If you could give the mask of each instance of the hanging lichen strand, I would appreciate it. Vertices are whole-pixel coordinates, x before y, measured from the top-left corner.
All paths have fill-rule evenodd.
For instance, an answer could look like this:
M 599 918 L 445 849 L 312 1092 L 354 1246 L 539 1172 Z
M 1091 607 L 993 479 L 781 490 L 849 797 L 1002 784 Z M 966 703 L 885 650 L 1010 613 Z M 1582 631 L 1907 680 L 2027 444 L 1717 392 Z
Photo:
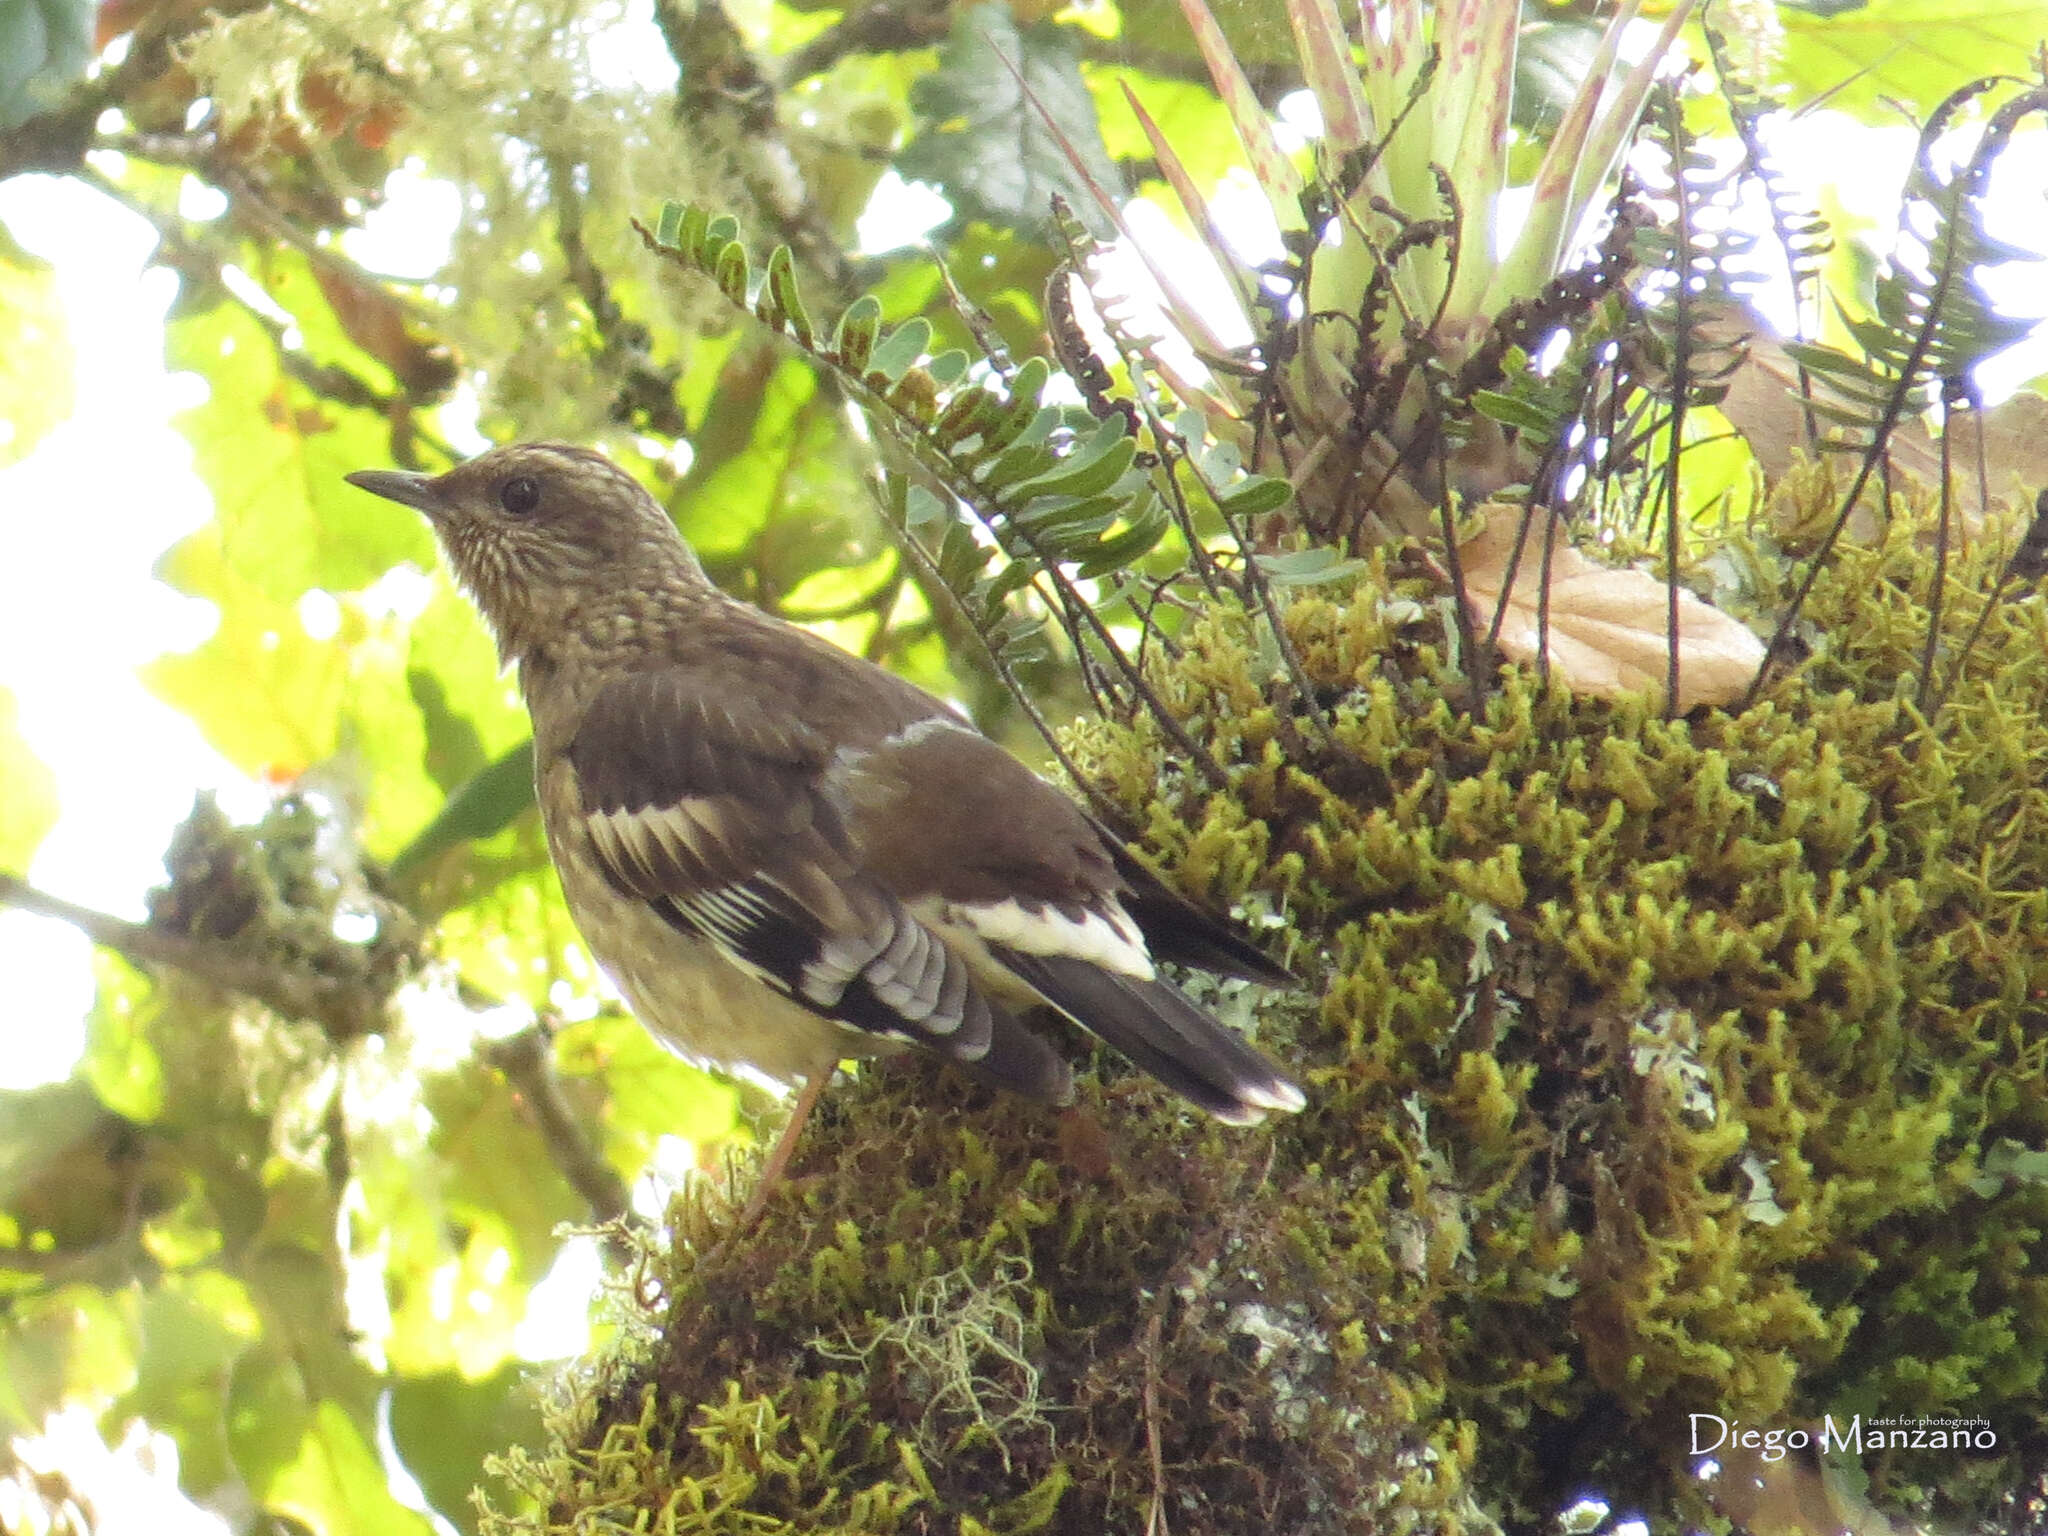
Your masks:
M 1180 1530 L 1277 1530 L 1482 1532 L 1509 1516 L 1546 1517 L 1585 1487 L 1670 1520 L 1704 1518 L 1715 1492 L 1689 1466 L 1688 1414 L 1788 1427 L 1834 1416 L 1981 1414 L 1996 1431 L 1995 1454 L 1899 1453 L 1868 1462 L 1882 1502 L 1990 1523 L 2048 1459 L 2041 1376 L 2048 1359 L 2048 1185 L 2039 1154 L 2048 1121 L 2048 621 L 2037 602 L 1997 607 L 1932 729 L 1910 706 L 1926 615 L 1928 508 L 1900 506 L 1881 547 L 1842 547 L 1808 599 L 1821 650 L 1750 713 L 1664 720 L 1649 706 L 1585 699 L 1510 667 L 1473 719 L 1434 584 L 1374 560 L 1352 588 L 1295 600 L 1285 622 L 1333 734 L 1315 739 L 1255 621 L 1213 610 L 1151 683 L 1228 780 L 1212 790 L 1144 718 L 1072 732 L 1073 757 L 1144 823 L 1150 849 L 1192 894 L 1264 915 L 1320 1003 L 1267 1001 L 1259 1039 L 1305 1075 L 1311 1108 L 1256 1142 L 1177 1117 L 1150 1086 L 1100 1065 L 1075 1126 L 893 1069 L 868 1073 L 807 1153 L 817 1184 L 745 1242 L 723 1244 L 700 1205 L 673 1211 L 683 1242 L 649 1261 L 662 1303 L 563 1423 L 563 1449 L 513 1470 L 561 1514 L 607 1501 L 700 1531 L 1141 1531 L 1156 1507 Z M 1786 568 L 1772 541 L 1824 521 L 1838 490 L 1826 468 L 1795 474 L 1750 547 L 1758 573 Z M 1971 628 L 2003 549 L 1987 538 L 1951 564 L 1950 640 Z

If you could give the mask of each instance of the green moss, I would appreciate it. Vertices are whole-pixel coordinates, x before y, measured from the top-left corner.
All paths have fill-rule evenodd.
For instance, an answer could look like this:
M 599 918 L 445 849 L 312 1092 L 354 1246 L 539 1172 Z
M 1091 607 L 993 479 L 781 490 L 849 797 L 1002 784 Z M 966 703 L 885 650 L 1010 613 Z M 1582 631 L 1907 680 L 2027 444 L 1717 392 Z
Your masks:
M 932 1066 L 895 1063 L 835 1095 L 805 1142 L 799 1176 L 754 1234 L 731 1241 L 707 1197 L 680 1208 L 655 1311 L 570 1415 L 559 1451 L 527 1480 L 566 1531 L 606 1498 L 666 1531 L 1143 1531 L 1156 1504 L 1173 1531 L 1474 1531 L 1553 1512 L 1587 1486 L 1669 1521 L 1704 1515 L 1686 1457 L 1689 1412 L 1787 1427 L 1831 1415 L 1982 1415 L 1998 1433 L 1995 1456 L 1888 1454 L 1869 1465 L 1875 1497 L 1978 1518 L 2048 1464 L 2048 1176 L 2048 619 L 2035 599 L 1997 613 L 1935 722 L 1912 707 L 1929 560 L 1904 517 L 1879 548 L 1844 550 L 1810 600 L 1815 654 L 1746 713 L 1665 721 L 1643 707 L 1577 698 L 1509 668 L 1473 717 L 1440 606 L 1379 563 L 1351 594 L 1297 601 L 1287 624 L 1332 725 L 1329 746 L 1286 710 L 1251 622 L 1211 613 L 1154 683 L 1231 774 L 1226 794 L 1183 776 L 1145 724 L 1078 730 L 1077 758 L 1140 818 L 1151 853 L 1195 896 L 1283 916 L 1285 956 L 1312 985 L 1260 1007 L 1259 1037 L 1308 1079 L 1308 1111 L 1255 1133 L 1197 1123 L 1151 1085 L 1103 1061 L 1071 1117 L 988 1098 Z M 1951 635 L 1974 623 L 1993 553 L 1983 543 L 1952 567 Z

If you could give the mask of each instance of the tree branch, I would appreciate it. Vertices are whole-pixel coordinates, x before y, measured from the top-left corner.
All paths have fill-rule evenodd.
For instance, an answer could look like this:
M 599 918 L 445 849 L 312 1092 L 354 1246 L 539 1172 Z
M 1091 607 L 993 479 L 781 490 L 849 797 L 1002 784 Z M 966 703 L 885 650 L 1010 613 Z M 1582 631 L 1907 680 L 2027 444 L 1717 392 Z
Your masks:
M 310 392 L 343 407 L 371 411 L 386 419 L 406 442 L 423 442 L 449 464 L 463 457 L 436 434 L 418 424 L 417 408 L 432 402 L 400 381 L 398 390 L 384 393 L 358 374 L 338 364 L 323 364 L 285 345 L 286 326 L 219 283 L 219 272 L 236 258 L 193 233 L 190 223 L 159 210 L 86 165 L 72 174 L 149 223 L 159 239 L 160 261 L 191 282 L 215 285 L 268 335 L 281 369 Z M 303 250 L 313 264 L 325 266 L 350 283 L 388 293 L 381 280 L 339 254 L 316 246 L 282 214 L 268 207 L 245 180 L 234 174 L 220 175 L 203 161 L 187 168 L 206 174 L 229 196 L 238 213 L 254 216 L 273 237 Z M 416 456 L 395 450 L 402 463 L 418 468 Z
M 282 1016 L 318 1022 L 334 1039 L 351 1038 L 368 1033 L 383 1022 L 384 998 L 369 998 L 359 986 L 268 962 L 225 943 L 121 919 L 43 892 L 16 875 L 0 870 L 0 906 L 9 905 L 72 925 L 94 942 L 142 965 L 169 967 L 220 988 L 247 996 Z
M 681 73 L 677 97 L 678 119 L 702 133 L 701 125 L 726 120 L 734 129 L 722 150 L 778 238 L 818 270 L 836 297 L 845 298 L 853 278 L 848 256 L 822 222 L 779 118 L 776 82 L 754 56 L 719 0 L 655 0 L 655 20 Z
M 121 919 L 44 892 L 17 875 L 0 870 L 0 903 L 69 924 L 94 942 L 146 967 L 167 967 L 224 990 L 244 995 L 283 1017 L 319 1022 L 333 1040 L 355 1038 L 383 1023 L 386 999 L 369 995 L 361 986 L 264 962 L 223 943 Z M 585 1136 L 548 1060 L 546 1031 L 535 1023 L 506 1038 L 480 1044 L 479 1058 L 503 1074 L 529 1108 L 552 1161 L 601 1223 L 617 1219 L 629 1210 L 627 1187 Z M 464 983 L 460 996 L 472 1010 L 487 1011 L 498 1003 Z

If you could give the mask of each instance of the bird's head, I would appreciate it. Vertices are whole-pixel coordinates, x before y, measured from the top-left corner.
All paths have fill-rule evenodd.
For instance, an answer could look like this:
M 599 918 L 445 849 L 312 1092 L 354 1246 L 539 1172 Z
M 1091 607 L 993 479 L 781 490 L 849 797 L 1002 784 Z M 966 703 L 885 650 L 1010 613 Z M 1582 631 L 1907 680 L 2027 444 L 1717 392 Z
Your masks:
M 437 477 L 402 471 L 364 470 L 346 476 L 351 484 L 426 514 L 460 581 L 491 625 L 507 661 L 523 658 L 545 637 L 562 635 L 584 615 L 609 606 L 626 593 L 684 579 L 690 586 L 702 582 L 701 572 L 665 512 L 632 477 L 596 452 L 559 443 L 527 443 L 495 448 Z

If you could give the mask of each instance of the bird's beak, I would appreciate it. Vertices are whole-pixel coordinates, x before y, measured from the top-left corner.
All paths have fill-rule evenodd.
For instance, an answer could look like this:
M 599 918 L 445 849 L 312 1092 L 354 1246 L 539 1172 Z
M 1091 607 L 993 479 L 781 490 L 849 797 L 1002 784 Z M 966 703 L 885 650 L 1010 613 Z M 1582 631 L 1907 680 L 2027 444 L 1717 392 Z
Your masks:
M 350 473 L 344 477 L 348 483 L 376 495 L 414 508 L 432 517 L 446 510 L 445 504 L 438 491 L 433 477 L 413 472 L 381 470 L 368 470 Z

